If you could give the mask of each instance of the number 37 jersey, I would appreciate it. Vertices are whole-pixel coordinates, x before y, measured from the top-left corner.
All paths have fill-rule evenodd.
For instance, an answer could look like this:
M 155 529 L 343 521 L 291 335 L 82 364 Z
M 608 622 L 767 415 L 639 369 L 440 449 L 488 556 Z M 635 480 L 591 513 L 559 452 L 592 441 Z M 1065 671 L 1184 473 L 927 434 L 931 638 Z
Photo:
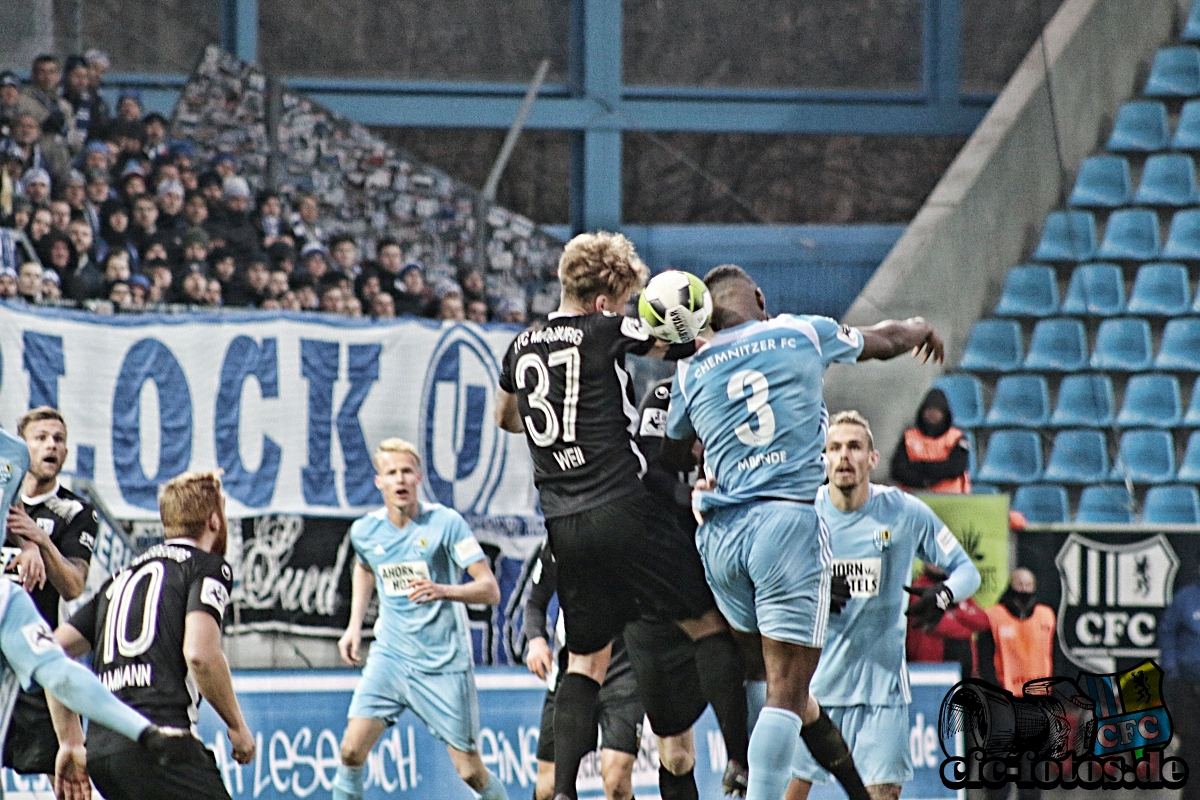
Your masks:
M 667 436 L 681 440 L 695 433 L 705 445 L 705 471 L 717 480 L 715 491 L 698 493 L 694 501 L 702 511 L 767 498 L 812 501 L 825 476 L 823 452 L 828 419 L 822 395 L 824 370 L 833 362 L 855 362 L 863 349 L 862 333 L 827 317 L 783 315 L 770 320 L 749 322 L 720 332 L 692 358 L 679 364 L 668 413 Z
M 531 451 L 543 514 L 547 518 L 578 513 L 641 490 L 640 476 L 645 470 L 645 461 L 633 440 L 639 420 L 625 363 L 626 354 L 643 355 L 655 344 L 638 320 L 600 312 L 584 315 L 553 314 L 541 330 L 531 328 L 520 333 L 506 351 L 500 385 L 504 391 L 515 395 Z

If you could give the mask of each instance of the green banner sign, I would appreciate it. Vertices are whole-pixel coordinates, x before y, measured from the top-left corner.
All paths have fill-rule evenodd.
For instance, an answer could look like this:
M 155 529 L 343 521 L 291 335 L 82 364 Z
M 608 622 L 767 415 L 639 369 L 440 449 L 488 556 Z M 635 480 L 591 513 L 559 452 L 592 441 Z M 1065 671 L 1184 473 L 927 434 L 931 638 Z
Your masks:
M 1000 494 L 974 495 L 950 494 L 920 494 L 920 499 L 924 501 L 952 531 L 964 549 L 971 557 L 981 575 L 981 585 L 973 598 L 982 608 L 996 603 L 1007 585 L 1009 571 L 1008 558 L 1008 496 Z

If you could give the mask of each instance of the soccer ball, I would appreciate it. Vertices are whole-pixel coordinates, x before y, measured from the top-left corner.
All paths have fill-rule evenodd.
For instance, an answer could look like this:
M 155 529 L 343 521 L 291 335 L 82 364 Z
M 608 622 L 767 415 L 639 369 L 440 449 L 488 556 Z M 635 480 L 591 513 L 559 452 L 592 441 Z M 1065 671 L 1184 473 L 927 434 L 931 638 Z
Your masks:
M 649 325 L 652 335 L 659 339 L 672 343 L 683 343 L 691 341 L 708 324 L 712 310 L 711 296 L 703 282 L 696 276 L 684 271 L 668 270 L 651 279 L 641 294 L 638 305 L 639 315 Z

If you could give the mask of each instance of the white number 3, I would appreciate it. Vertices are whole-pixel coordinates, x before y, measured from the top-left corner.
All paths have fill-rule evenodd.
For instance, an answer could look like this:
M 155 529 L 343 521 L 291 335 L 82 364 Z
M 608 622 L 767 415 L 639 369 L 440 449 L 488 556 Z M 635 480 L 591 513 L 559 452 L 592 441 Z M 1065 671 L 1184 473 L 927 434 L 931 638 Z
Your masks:
M 757 431 L 751 428 L 750 422 L 743 422 L 735 428 L 735 433 L 740 441 L 749 446 L 758 447 L 768 445 L 773 438 L 776 426 L 773 411 L 768 403 L 769 385 L 767 378 L 760 372 L 748 369 L 739 371 L 732 376 L 727 385 L 727 394 L 730 400 L 740 400 L 745 398 L 747 410 L 757 416 Z M 751 389 L 751 394 L 746 398 L 746 388 Z

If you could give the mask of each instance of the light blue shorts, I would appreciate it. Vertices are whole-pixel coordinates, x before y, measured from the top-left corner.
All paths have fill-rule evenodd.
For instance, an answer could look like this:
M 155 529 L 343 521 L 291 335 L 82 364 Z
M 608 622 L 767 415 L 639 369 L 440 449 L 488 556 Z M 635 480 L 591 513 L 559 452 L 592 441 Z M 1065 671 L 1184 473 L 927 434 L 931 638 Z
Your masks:
M 480 727 L 477 694 L 472 670 L 434 674 L 409 670 L 401 659 L 376 646 L 369 651 L 361 679 L 354 692 L 347 716 L 379 719 L 392 726 L 406 709 L 411 709 L 435 737 L 459 751 L 472 752 L 476 750 Z
M 828 532 L 811 504 L 783 501 L 762 501 L 715 510 L 697 532 L 697 546 L 704 564 L 706 576 L 720 610 L 735 630 L 758 633 L 778 641 L 818 648 L 824 647 L 829 608 L 832 558 Z
M 840 730 L 851 752 L 864 785 L 892 784 L 901 785 L 913 778 L 913 766 L 908 737 L 910 726 L 907 706 L 860 706 L 826 707 L 831 720 Z M 831 778 L 830 774 L 816 763 L 806 746 L 796 748 L 792 769 L 792 777 L 815 783 L 828 783 Z

